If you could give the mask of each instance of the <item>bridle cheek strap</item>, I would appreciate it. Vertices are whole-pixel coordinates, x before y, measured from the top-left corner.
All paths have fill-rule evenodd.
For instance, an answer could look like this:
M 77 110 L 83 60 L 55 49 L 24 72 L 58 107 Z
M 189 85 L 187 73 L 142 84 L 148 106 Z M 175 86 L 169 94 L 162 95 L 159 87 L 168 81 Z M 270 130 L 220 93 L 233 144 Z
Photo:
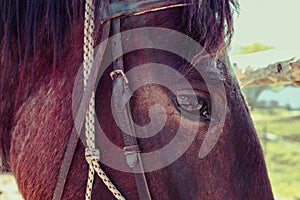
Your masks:
M 117 121 L 122 123 L 118 123 L 120 128 L 124 144 L 124 149 L 125 159 L 127 164 L 133 171 L 139 196 L 139 199 L 144 200 L 151 200 L 151 197 L 145 174 L 141 157 L 139 145 L 138 145 L 135 132 L 134 123 L 131 116 L 131 112 L 129 104 L 129 100 L 132 94 L 132 93 L 129 87 L 129 81 L 125 74 L 123 57 L 121 56 L 116 59 L 113 63 L 113 71 L 111 74 L 114 83 L 113 92 L 112 99 L 113 97 L 113 111 Z M 115 57 L 118 55 L 123 55 L 121 33 L 120 18 L 113 18 L 112 21 L 112 33 L 114 36 L 112 43 L 112 56 Z M 122 104 L 122 98 L 123 100 L 125 95 L 126 101 Z M 128 134 L 123 131 L 124 130 L 130 131 Z M 139 171 L 141 173 L 134 173 L 135 171 Z M 112 3 L 116 1 L 119 0 L 112 0 Z

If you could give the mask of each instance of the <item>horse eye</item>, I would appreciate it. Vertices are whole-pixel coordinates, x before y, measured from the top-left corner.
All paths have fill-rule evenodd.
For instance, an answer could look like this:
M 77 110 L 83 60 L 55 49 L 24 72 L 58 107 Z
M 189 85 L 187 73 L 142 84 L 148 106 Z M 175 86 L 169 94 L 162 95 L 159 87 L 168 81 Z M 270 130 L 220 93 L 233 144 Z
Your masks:
M 178 94 L 174 99 L 174 103 L 177 110 L 181 112 L 181 114 L 188 116 L 200 116 L 200 118 L 208 120 L 210 119 L 210 100 L 208 96 L 202 92 L 197 92 L 199 93 L 192 93 L 194 94 L 188 93 Z

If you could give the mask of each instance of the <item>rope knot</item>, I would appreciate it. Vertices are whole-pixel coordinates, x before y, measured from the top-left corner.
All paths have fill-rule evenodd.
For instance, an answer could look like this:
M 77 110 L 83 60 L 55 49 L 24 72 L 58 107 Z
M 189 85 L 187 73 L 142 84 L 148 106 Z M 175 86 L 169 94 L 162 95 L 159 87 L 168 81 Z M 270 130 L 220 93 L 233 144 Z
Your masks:
M 94 162 L 92 161 L 98 161 L 96 162 L 100 161 L 100 151 L 98 149 L 92 148 L 86 148 L 85 151 L 85 158 L 89 165 L 90 165 Z

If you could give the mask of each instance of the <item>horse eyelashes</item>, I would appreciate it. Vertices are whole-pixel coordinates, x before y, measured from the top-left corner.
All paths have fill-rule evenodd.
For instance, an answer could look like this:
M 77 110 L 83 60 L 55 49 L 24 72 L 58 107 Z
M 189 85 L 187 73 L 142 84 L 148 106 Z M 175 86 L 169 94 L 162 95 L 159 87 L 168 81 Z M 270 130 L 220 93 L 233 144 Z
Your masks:
M 173 100 L 175 106 L 178 111 L 185 117 L 189 119 L 194 121 L 200 118 L 200 119 L 209 120 L 210 118 L 210 109 L 209 111 L 210 105 L 210 97 L 202 92 L 194 92 L 184 91 L 186 92 L 182 92 L 174 97 Z

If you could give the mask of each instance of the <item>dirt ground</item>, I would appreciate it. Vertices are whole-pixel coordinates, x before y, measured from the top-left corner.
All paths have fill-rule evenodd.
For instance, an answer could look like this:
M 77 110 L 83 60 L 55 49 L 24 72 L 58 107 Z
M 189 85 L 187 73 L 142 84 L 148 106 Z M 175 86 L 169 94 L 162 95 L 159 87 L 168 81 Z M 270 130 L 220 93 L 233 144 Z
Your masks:
M 23 200 L 22 196 L 21 195 L 18 190 L 18 188 L 16 184 L 15 180 L 12 174 L 8 173 L 0 174 L 0 200 Z

